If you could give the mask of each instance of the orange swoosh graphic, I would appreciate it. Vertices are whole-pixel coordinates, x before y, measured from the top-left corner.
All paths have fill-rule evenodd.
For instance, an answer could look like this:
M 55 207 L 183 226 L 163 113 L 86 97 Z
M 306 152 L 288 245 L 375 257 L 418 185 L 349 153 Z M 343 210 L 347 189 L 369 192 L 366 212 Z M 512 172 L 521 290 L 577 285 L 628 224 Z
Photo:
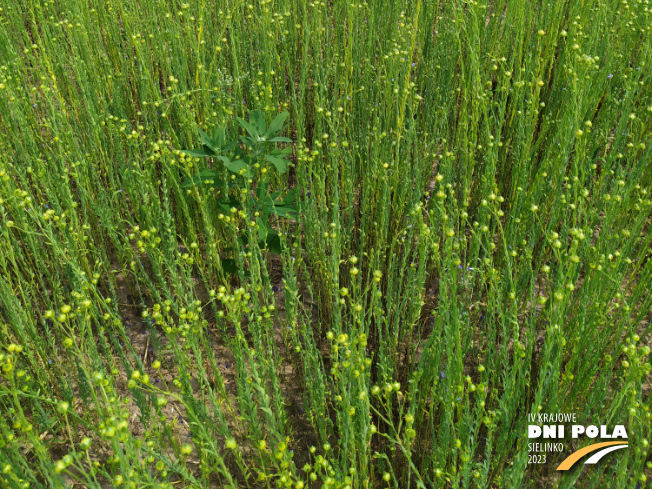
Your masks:
M 590 445 L 579 450 L 573 453 L 569 456 L 558 466 L 556 470 L 568 470 L 581 458 L 587 454 L 605 447 L 615 445 L 627 445 L 627 442 L 620 442 L 606 442 L 594 444 Z

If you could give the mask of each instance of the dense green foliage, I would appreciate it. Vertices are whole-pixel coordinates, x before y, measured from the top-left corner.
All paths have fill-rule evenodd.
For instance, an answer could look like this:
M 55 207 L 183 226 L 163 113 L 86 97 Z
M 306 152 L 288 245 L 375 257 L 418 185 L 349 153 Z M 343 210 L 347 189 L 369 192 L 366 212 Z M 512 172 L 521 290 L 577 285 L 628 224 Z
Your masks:
M 642 487 L 650 477 L 651 237 L 652 12 L 647 0 L 522 1 L 368 1 L 363 3 L 277 0 L 237 1 L 1 0 L 0 11 L 0 487 L 246 487 L 401 488 Z M 555 473 L 558 462 L 591 439 L 578 439 L 543 464 L 528 464 L 527 415 L 537 413 L 575 412 L 583 424 L 626 425 L 630 445 L 596 466 Z

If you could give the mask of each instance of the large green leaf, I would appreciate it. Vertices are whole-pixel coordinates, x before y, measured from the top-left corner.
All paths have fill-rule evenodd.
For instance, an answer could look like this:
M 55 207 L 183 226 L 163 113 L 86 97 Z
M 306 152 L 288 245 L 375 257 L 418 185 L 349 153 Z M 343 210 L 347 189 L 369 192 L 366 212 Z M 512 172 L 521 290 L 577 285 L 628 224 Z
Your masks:
M 263 241 L 264 242 L 267 238 L 267 237 L 270 233 L 274 233 L 274 230 L 269 227 L 260 217 L 256 217 L 256 222 L 258 226 L 258 230 L 259 240 Z
M 250 166 L 241 160 L 237 160 L 231 161 L 228 157 L 222 156 L 218 156 L 219 159 L 222 160 L 226 168 L 230 171 L 249 178 L 253 176 L 251 171 Z
M 258 245 L 262 248 L 267 248 L 270 252 L 280 254 L 282 250 L 280 238 L 276 233 L 272 231 L 272 233 L 268 233 L 266 239 Z
M 211 147 L 204 144 L 201 149 L 183 149 L 180 151 L 184 154 L 198 158 L 204 158 L 208 156 L 215 156 L 215 152 Z
M 274 199 L 278 193 L 277 192 L 271 196 L 261 199 L 256 203 L 257 207 L 262 213 L 264 217 L 269 216 L 269 214 L 274 214 L 280 217 L 289 217 L 296 218 L 297 209 L 295 205 L 291 205 L 291 201 L 284 203 L 276 203 Z
M 214 147 L 216 146 L 214 142 L 202 129 L 198 127 L 198 131 L 200 134 L 201 141 L 203 145 L 207 146 L 214 151 L 218 148 Z
M 268 151 L 268 154 L 270 154 L 274 156 L 282 156 L 289 155 L 293 149 L 289 146 L 286 147 L 282 149 L 279 149 L 275 148 L 270 151 Z
M 231 275 L 239 273 L 238 272 L 238 270 L 236 262 L 234 259 L 222 259 L 221 262 L 222 268 L 224 272 Z
M 281 130 L 285 121 L 288 116 L 288 112 L 285 111 L 280 114 L 271 122 L 269 127 L 265 133 L 265 137 L 267 138 L 275 134 Z M 290 142 L 292 140 L 287 140 Z
M 238 117 L 237 120 L 239 123 L 247 132 L 252 138 L 257 139 L 260 135 L 257 130 L 256 127 L 243 119 Z
M 264 197 L 265 192 L 266 192 L 268 187 L 268 183 L 266 178 L 263 178 L 262 180 L 258 182 L 254 191 L 254 192 L 259 204 L 261 203 Z
M 240 140 L 248 147 L 253 149 L 255 144 L 255 139 L 250 137 L 242 136 L 240 136 Z
M 214 128 L 212 140 L 215 146 L 221 149 L 225 146 L 226 142 L 226 129 L 224 125 L 219 125 Z
M 238 174 L 243 176 L 247 178 L 252 178 L 252 173 L 250 168 L 247 164 L 240 160 L 236 160 L 227 164 L 225 163 L 226 168 L 230 171 Z
M 295 187 L 288 192 L 282 201 L 283 205 L 290 205 L 294 203 L 296 198 L 297 189 Z
M 188 178 L 182 183 L 181 188 L 187 188 L 196 185 L 211 184 L 215 187 L 223 186 L 224 182 L 217 178 L 218 173 L 210 169 L 206 168 Z
M 237 265 L 237 261 L 231 258 L 221 259 L 222 270 L 229 275 L 233 275 L 237 274 L 245 278 L 250 276 L 250 272 L 244 269 L 239 269 Z
M 235 208 L 240 209 L 241 205 L 237 200 L 233 199 L 223 199 L 219 201 L 218 200 L 218 205 L 227 212 L 231 212 L 230 211 L 231 208 Z
M 249 119 L 250 123 L 256 130 L 258 136 L 265 134 L 266 126 L 265 116 L 263 111 L 259 110 L 252 110 L 249 114 Z
M 297 209 L 294 206 L 279 205 L 271 207 L 271 213 L 276 215 L 279 217 L 287 217 L 296 218 Z
M 276 156 L 274 156 L 269 154 L 264 157 L 275 166 L 277 170 L 280 174 L 284 174 L 287 170 L 288 160 L 285 160 Z
M 222 152 L 224 153 L 228 152 L 237 147 L 237 141 L 233 141 L 226 144 L 222 147 Z

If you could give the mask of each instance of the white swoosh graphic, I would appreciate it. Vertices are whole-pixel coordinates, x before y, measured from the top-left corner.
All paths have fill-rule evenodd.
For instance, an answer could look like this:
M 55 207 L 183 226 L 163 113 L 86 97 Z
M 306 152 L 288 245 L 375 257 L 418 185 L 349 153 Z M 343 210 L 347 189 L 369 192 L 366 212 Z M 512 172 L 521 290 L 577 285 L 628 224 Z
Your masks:
M 587 460 L 586 459 L 585 464 L 595 464 L 601 460 L 604 456 L 613 451 L 624 448 L 627 448 L 627 445 L 618 445 L 614 446 L 608 447 L 599 451 L 593 455 Z

